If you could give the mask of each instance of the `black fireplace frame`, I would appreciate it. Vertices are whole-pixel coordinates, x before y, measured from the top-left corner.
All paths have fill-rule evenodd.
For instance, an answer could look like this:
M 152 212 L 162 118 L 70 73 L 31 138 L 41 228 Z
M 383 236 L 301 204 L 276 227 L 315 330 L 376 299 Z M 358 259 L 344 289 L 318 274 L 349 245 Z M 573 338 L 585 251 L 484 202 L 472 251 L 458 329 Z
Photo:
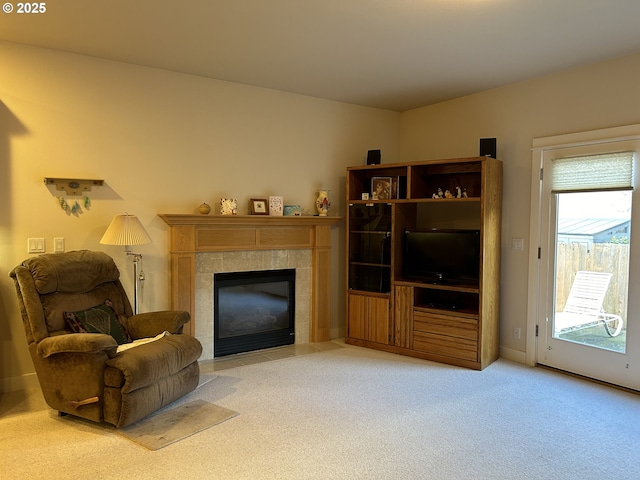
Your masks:
M 218 357 L 274 347 L 295 344 L 295 269 L 280 269 L 272 270 L 214 273 L 214 357 Z M 287 281 L 289 285 L 289 292 L 288 313 L 289 321 L 287 327 L 272 331 L 223 338 L 219 337 L 220 328 L 219 307 L 219 289 L 231 286 L 278 282 Z

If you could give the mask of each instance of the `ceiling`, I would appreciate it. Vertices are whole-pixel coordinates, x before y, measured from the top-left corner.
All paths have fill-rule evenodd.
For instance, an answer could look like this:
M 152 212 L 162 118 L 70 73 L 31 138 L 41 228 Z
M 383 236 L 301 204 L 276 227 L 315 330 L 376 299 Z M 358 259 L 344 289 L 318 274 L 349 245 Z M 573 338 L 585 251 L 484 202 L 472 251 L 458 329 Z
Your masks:
M 640 0 L 190 0 L 185 2 L 160 0 L 57 0 L 46 2 L 46 13 L 34 14 L 0 13 L 0 39 L 41 47 L 349 103 L 399 111 L 408 110 L 570 68 L 640 52 Z

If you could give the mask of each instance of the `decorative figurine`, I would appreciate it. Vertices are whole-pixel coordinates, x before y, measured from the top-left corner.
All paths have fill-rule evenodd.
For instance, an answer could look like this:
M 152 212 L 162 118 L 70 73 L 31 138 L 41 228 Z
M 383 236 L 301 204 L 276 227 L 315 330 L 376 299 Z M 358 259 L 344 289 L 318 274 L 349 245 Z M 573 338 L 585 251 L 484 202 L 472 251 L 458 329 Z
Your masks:
M 220 198 L 220 211 L 221 215 L 237 215 L 237 198 Z

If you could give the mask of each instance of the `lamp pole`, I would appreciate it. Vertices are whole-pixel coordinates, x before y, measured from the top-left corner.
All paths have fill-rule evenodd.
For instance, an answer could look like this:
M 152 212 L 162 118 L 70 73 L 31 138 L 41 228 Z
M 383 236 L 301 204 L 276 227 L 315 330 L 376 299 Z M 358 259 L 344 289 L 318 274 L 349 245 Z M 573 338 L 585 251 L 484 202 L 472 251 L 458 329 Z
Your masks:
M 139 314 L 139 287 L 138 283 L 141 281 L 144 281 L 144 274 L 140 270 L 140 263 L 142 259 L 142 255 L 134 253 L 127 251 L 127 255 L 132 257 L 134 269 L 134 304 L 133 306 L 134 314 Z

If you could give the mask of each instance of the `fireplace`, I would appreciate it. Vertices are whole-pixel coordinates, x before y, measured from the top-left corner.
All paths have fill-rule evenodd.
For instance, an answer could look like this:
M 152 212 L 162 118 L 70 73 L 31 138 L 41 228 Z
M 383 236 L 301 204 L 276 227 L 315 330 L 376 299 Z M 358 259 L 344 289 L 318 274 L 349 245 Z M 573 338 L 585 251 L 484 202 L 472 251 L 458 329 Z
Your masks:
M 303 344 L 330 340 L 331 282 L 331 229 L 341 221 L 342 217 L 296 216 L 158 214 L 170 226 L 171 280 L 171 309 L 189 311 L 192 320 L 185 325 L 184 332 L 194 336 L 200 340 L 203 346 L 202 360 L 214 359 L 213 292 L 214 274 L 243 271 L 296 268 L 295 325 L 295 344 Z
M 291 269 L 277 270 L 247 271 L 220 273 L 214 275 L 213 303 L 214 307 L 214 351 L 216 357 L 266 348 L 293 344 L 295 339 L 295 291 L 296 269 Z

